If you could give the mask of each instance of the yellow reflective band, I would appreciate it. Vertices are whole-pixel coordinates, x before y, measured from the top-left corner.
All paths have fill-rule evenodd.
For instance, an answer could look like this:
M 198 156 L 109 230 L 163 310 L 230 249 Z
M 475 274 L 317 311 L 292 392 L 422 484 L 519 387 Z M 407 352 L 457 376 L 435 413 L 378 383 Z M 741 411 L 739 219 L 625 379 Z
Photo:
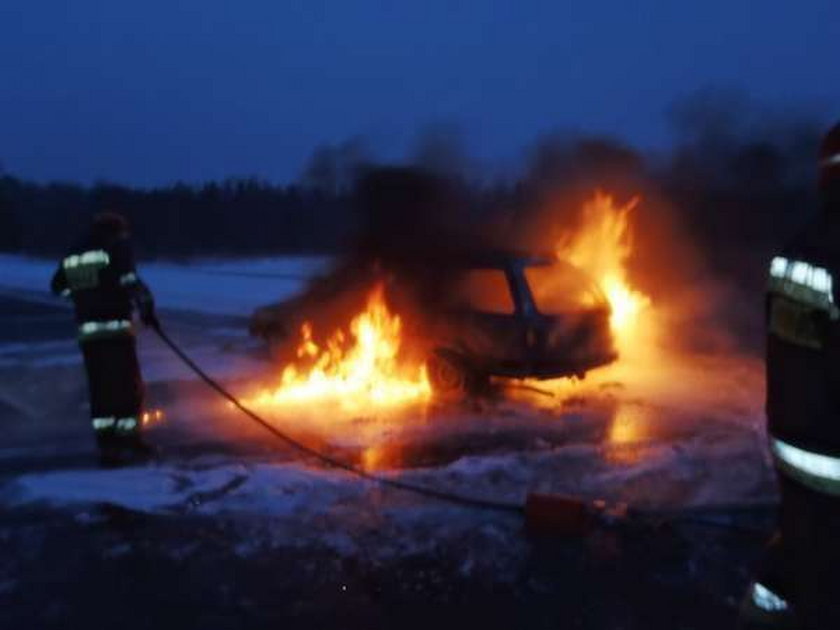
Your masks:
M 63 259 L 63 268 L 70 269 L 85 265 L 94 265 L 105 266 L 110 263 L 110 256 L 105 250 L 90 250 L 77 255 L 72 255 Z
M 125 286 L 137 283 L 138 281 L 138 276 L 133 271 L 128 273 L 124 274 L 120 277 L 119 281 L 120 285 Z
M 120 336 L 126 333 L 131 333 L 133 328 L 132 322 L 128 320 L 111 320 L 109 321 L 95 321 L 82 323 L 79 329 L 79 339 L 83 341 L 95 338 L 104 338 L 116 336 Z
M 76 291 L 92 290 L 99 286 L 99 275 L 101 270 L 109 265 L 111 259 L 105 250 L 92 250 L 65 258 L 62 263 L 68 286 L 71 290 Z
M 116 423 L 116 418 L 112 417 L 98 417 L 92 419 L 92 425 L 94 429 L 98 431 L 108 429 L 114 427 Z
M 118 431 L 129 432 L 135 430 L 139 424 L 137 418 L 133 417 L 127 417 L 123 418 L 116 419 L 116 430 Z
M 771 277 L 784 277 L 789 263 L 788 259 L 781 257 L 775 257 L 771 262 L 770 273 Z
M 752 590 L 752 602 L 759 608 L 767 612 L 776 613 L 787 611 L 789 607 L 788 603 L 782 598 L 760 583 L 754 583 Z
M 91 334 L 104 331 L 111 332 L 120 331 L 130 329 L 132 325 L 129 320 L 109 320 L 111 321 L 95 322 L 85 322 L 80 327 L 80 332 L 83 334 Z
M 840 458 L 812 452 L 796 447 L 776 438 L 771 438 L 771 450 L 781 471 L 805 485 L 820 492 L 840 495 Z
M 66 298 L 71 296 L 72 295 L 72 291 L 68 288 L 69 289 L 65 289 L 60 292 L 61 297 L 62 297 Z
M 803 261 L 793 260 L 783 257 L 775 257 L 771 262 L 769 273 L 769 290 L 817 309 L 827 311 L 833 320 L 840 319 L 840 311 L 834 303 L 833 288 L 833 277 L 828 270 Z
M 824 295 L 825 302 L 833 303 L 833 277 L 825 268 L 815 266 L 803 261 L 792 261 L 782 257 L 776 257 L 771 261 L 770 273 L 771 278 L 790 281 L 796 284 L 804 286 Z

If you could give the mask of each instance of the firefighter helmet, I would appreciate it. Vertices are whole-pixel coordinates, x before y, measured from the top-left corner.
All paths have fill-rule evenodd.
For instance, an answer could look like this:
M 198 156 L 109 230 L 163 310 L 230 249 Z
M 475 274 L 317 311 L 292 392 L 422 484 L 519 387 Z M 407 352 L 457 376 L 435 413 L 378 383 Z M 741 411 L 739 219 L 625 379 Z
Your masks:
M 129 224 L 126 218 L 117 212 L 101 212 L 93 217 L 93 232 L 106 237 L 117 237 L 129 232 Z

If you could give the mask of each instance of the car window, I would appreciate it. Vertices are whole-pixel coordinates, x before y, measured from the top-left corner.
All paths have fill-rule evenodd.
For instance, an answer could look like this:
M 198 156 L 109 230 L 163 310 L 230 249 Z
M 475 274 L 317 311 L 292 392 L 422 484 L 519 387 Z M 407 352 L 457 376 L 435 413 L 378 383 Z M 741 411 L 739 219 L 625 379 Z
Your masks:
M 525 275 L 537 308 L 541 313 L 550 314 L 597 307 L 605 305 L 605 298 L 595 283 L 585 274 L 571 265 L 560 262 L 550 265 L 530 266 L 525 268 Z
M 460 275 L 456 288 L 457 301 L 461 305 L 477 311 L 498 314 L 513 314 L 515 309 L 508 281 L 504 271 L 500 269 L 476 269 L 467 271 Z

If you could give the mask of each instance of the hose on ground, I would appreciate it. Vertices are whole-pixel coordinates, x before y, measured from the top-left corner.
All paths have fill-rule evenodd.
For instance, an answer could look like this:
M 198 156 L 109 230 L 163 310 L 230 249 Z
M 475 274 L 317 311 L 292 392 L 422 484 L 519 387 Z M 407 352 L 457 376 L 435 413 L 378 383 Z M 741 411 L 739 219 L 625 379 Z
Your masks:
M 315 459 L 330 467 L 338 468 L 379 485 L 404 491 L 460 506 L 506 513 L 525 514 L 523 505 L 471 497 L 414 484 L 370 473 L 352 464 L 330 456 L 310 447 L 277 428 L 258 414 L 246 406 L 235 396 L 208 374 L 183 351 L 159 325 L 153 329 L 162 341 L 200 378 L 212 389 L 232 404 L 247 417 L 284 443 L 303 454 Z
M 526 506 L 518 504 L 473 497 L 436 489 L 374 474 L 348 462 L 327 455 L 303 443 L 279 429 L 245 405 L 216 380 L 209 375 L 190 357 L 181 348 L 158 324 L 153 329 L 165 345 L 191 370 L 213 390 L 237 408 L 240 412 L 279 440 L 301 453 L 316 460 L 329 467 L 340 469 L 376 484 L 463 507 L 526 516 Z M 731 523 L 702 518 L 690 510 L 670 512 L 642 511 L 637 512 L 637 520 L 644 521 L 677 522 L 727 529 L 737 533 L 759 535 L 765 532 Z M 588 500 L 576 499 L 582 504 L 589 504 Z

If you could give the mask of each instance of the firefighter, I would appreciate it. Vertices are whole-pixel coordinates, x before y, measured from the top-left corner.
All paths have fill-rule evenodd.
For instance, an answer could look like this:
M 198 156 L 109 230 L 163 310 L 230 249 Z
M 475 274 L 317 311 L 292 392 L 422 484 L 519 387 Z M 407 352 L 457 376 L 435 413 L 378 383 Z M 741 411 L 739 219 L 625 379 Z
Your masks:
M 137 357 L 135 335 L 132 313 L 135 307 L 146 326 L 158 327 L 152 294 L 138 276 L 134 263 L 127 222 L 120 214 L 110 213 L 97 214 L 88 233 L 60 263 L 53 277 L 51 287 L 53 292 L 73 300 L 78 328 L 78 337 L 88 378 L 91 419 L 103 466 L 117 465 L 127 460 L 152 455 L 152 449 L 141 437 L 144 386 Z
M 778 535 L 771 546 L 764 571 L 751 586 L 742 611 L 742 628 L 797 628 L 819 630 L 840 628 L 840 309 L 838 305 L 840 274 L 840 123 L 827 134 L 821 146 L 819 183 L 822 209 L 815 221 L 770 263 L 767 308 L 767 411 L 770 448 L 779 477 L 781 503 Z

